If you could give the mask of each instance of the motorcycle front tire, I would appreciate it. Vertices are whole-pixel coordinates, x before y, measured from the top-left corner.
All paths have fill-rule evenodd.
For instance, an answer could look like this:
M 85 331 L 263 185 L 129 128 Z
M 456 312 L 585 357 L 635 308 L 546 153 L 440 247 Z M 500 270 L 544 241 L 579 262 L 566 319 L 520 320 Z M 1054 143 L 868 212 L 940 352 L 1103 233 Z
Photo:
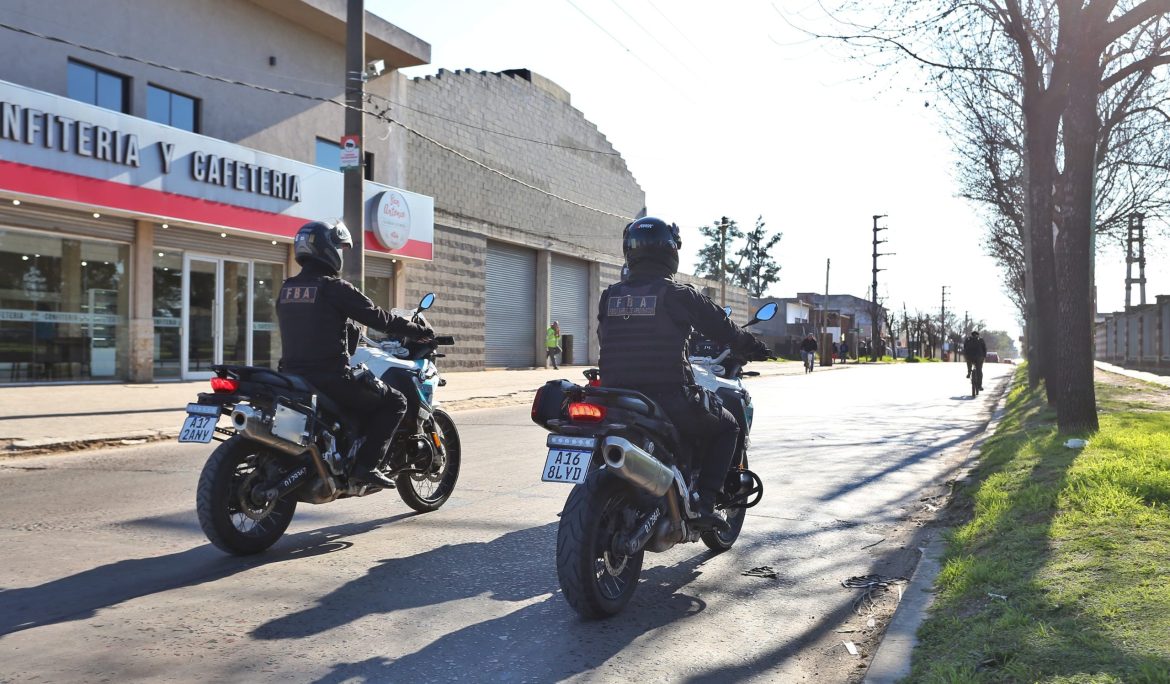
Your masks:
M 288 497 L 277 500 L 268 512 L 256 519 L 243 512 L 240 501 L 239 486 L 250 471 L 247 459 L 264 451 L 264 446 L 236 435 L 222 443 L 211 454 L 202 471 L 197 488 L 196 509 L 200 525 L 209 541 L 218 548 L 234 555 L 249 555 L 262 552 L 274 544 L 284 533 L 291 521 L 297 505 L 296 499 Z

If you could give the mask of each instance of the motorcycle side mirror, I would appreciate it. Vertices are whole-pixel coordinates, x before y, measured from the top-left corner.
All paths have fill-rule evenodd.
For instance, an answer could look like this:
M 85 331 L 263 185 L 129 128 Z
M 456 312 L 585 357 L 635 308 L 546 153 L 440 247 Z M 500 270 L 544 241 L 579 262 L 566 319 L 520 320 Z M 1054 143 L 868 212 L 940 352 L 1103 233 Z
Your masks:
M 770 302 L 760 307 L 750 321 L 744 325 L 745 327 L 760 322 L 770 320 L 776 315 L 779 306 L 774 302 Z
M 425 295 L 421 300 L 418 306 L 417 311 L 423 311 L 429 309 L 433 304 L 435 299 L 435 295 L 433 292 Z
M 723 310 L 727 318 L 730 318 L 733 310 L 732 307 L 727 306 L 723 306 Z

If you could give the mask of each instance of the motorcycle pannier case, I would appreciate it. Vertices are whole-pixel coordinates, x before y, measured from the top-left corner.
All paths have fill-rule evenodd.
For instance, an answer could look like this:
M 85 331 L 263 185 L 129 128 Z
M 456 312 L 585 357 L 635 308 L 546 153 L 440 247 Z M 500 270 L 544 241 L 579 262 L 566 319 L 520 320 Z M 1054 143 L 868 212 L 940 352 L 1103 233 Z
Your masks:
M 569 393 L 581 389 L 576 385 L 566 379 L 548 381 L 539 389 L 534 399 L 531 412 L 531 417 L 534 423 L 547 428 L 548 421 L 562 417 Z

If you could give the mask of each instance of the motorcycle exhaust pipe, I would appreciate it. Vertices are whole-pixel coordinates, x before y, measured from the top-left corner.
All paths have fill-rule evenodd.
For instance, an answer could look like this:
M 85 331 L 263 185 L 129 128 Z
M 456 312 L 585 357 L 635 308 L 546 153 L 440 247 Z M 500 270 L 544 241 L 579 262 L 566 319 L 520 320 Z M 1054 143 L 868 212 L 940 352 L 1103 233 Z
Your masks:
M 610 436 L 603 441 L 602 455 L 608 469 L 638 487 L 655 496 L 663 496 L 670 488 L 674 481 L 674 471 L 637 446 L 622 437 Z
M 324 490 L 321 494 L 325 497 L 335 497 L 337 493 L 335 481 L 329 474 L 318 448 L 313 443 L 306 447 L 275 436 L 271 432 L 271 424 L 263 412 L 248 405 L 237 405 L 231 415 L 232 424 L 239 434 L 260 443 L 291 455 L 299 455 L 307 451 L 310 453 Z
M 298 455 L 307 450 L 305 446 L 283 439 L 272 434 L 271 429 L 271 422 L 264 413 L 248 405 L 237 405 L 231 415 L 232 423 L 237 432 L 252 440 L 273 448 L 279 451 L 293 455 Z

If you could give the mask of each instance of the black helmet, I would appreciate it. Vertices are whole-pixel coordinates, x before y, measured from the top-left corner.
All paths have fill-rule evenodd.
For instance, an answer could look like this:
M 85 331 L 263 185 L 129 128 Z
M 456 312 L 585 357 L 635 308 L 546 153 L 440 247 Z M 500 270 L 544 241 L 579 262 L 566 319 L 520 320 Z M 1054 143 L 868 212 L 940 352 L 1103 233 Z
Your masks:
M 672 273 L 677 271 L 679 264 L 678 250 L 681 246 L 679 227 L 675 224 L 668 224 L 659 218 L 645 217 L 636 220 L 627 225 L 623 234 L 623 253 L 631 269 L 635 269 L 644 262 L 652 262 L 667 268 Z
M 334 274 L 340 273 L 343 261 L 341 250 L 343 246 L 353 247 L 353 243 L 348 229 L 341 221 L 329 222 L 314 221 L 306 224 L 299 229 L 294 239 L 294 255 L 298 264 L 305 266 L 307 261 L 314 261 L 326 267 Z
M 971 332 L 971 336 L 976 338 L 980 337 L 980 334 L 978 330 L 974 330 Z

